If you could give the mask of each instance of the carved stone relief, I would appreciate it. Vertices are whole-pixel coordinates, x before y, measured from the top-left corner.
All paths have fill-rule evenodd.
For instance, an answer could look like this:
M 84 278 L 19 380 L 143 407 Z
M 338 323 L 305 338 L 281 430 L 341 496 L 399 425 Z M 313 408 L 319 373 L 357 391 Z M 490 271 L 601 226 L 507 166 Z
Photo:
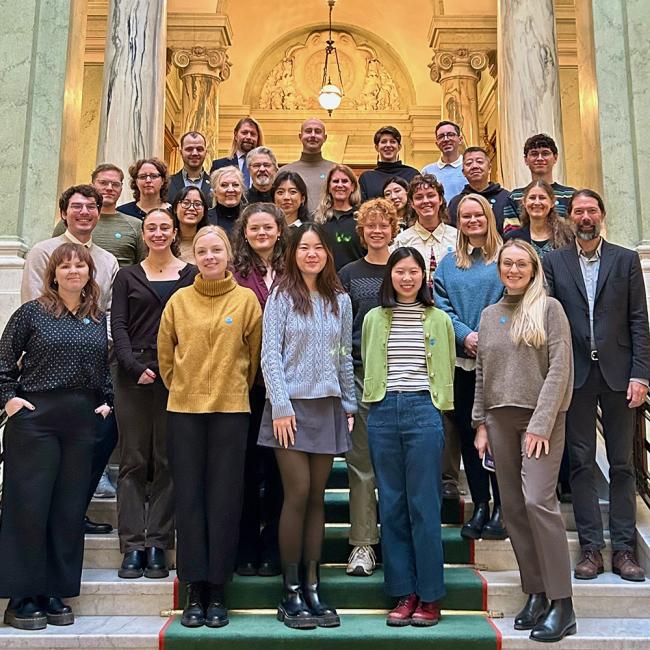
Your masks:
M 282 59 L 275 64 L 266 78 L 262 82 L 256 105 L 260 109 L 288 111 L 318 109 L 318 93 L 321 86 L 325 54 L 325 42 L 328 36 L 327 31 L 311 32 L 303 42 L 295 43 L 285 49 Z M 400 95 L 399 86 L 389 68 L 381 59 L 377 50 L 367 43 L 358 43 L 352 34 L 340 31 L 332 33 L 339 59 L 344 93 L 341 108 L 363 111 L 390 111 L 402 109 L 405 104 Z M 332 83 L 339 85 L 338 73 L 335 62 L 330 56 L 329 71 Z

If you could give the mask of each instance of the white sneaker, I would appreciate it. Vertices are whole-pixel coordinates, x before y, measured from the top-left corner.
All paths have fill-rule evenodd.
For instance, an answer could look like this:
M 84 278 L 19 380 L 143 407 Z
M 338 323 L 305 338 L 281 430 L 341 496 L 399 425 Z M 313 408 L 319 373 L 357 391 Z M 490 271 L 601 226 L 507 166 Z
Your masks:
M 96 489 L 94 493 L 94 498 L 112 498 L 116 496 L 116 492 L 114 487 L 111 482 L 106 471 L 105 470 L 101 477 Z
M 347 575 L 361 576 L 366 577 L 372 575 L 376 565 L 376 557 L 372 546 L 366 545 L 361 546 L 355 546 L 350 554 L 346 571 Z

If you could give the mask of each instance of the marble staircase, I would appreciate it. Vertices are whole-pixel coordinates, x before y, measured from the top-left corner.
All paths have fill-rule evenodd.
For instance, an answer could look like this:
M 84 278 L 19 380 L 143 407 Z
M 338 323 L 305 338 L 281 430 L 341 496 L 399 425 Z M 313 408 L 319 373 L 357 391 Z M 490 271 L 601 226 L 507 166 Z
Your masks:
M 21 632 L 0 624 L 0 648 L 40 648 L 63 649 L 73 648 L 151 650 L 158 648 L 158 634 L 167 620 L 159 614 L 173 603 L 174 572 L 165 580 L 123 580 L 117 577 L 117 568 L 121 561 L 117 533 L 101 536 L 87 536 L 81 594 L 71 601 L 77 619 L 73 626 L 59 628 L 51 626 L 46 630 L 37 632 Z M 593 581 L 574 581 L 574 600 L 578 618 L 578 635 L 565 639 L 560 647 L 574 650 L 631 649 L 650 648 L 650 580 L 644 583 L 627 583 L 610 573 L 611 551 L 605 554 L 606 573 Z M 539 647 L 525 633 L 513 631 L 512 618 L 523 602 L 515 558 L 509 540 L 501 542 L 479 540 L 473 546 L 473 562 L 485 580 L 488 609 L 493 616 L 493 622 L 502 635 L 501 648 L 511 650 Z M 115 500 L 94 500 L 89 513 L 94 520 L 115 522 Z M 575 558 L 579 551 L 571 505 L 562 505 L 571 553 Z M 329 501 L 345 501 L 345 488 L 339 487 L 328 494 Z M 473 508 L 464 496 L 464 517 L 468 518 Z M 601 509 L 605 522 L 608 514 L 608 504 L 602 500 Z M 647 510 L 639 514 L 644 522 Z M 345 514 L 343 510 L 339 516 L 344 520 Z M 650 558 L 643 556 L 647 565 Z

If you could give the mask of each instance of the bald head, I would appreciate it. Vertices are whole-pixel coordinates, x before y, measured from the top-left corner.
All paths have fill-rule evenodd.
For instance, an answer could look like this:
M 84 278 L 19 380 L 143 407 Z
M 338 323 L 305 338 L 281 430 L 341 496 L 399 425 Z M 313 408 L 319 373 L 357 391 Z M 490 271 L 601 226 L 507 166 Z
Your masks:
M 310 118 L 302 123 L 299 138 L 303 147 L 303 152 L 308 153 L 320 153 L 323 145 L 327 138 L 324 122 L 316 118 Z

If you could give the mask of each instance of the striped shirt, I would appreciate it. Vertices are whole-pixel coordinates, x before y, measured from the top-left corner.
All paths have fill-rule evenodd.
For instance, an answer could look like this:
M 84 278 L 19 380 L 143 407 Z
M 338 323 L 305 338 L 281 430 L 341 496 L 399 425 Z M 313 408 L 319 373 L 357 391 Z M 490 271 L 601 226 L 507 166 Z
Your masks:
M 400 302 L 393 310 L 391 326 L 387 346 L 387 391 L 429 391 L 429 382 L 422 322 L 424 318 L 424 307 L 420 302 L 406 304 Z
M 521 204 L 526 187 L 521 187 L 513 190 L 503 209 L 503 234 L 511 230 L 521 228 L 520 214 L 521 212 Z M 555 209 L 557 214 L 560 219 L 564 219 L 567 217 L 569 200 L 576 190 L 572 187 L 553 182 L 551 186 L 554 192 L 556 200 Z

